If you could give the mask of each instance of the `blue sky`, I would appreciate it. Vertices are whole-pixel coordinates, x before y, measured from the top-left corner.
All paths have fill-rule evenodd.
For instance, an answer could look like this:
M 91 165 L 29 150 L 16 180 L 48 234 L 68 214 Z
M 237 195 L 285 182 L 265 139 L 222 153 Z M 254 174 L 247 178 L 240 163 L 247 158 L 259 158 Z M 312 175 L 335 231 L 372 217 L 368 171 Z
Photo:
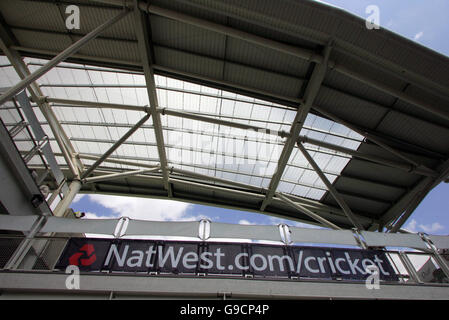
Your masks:
M 370 16 L 365 11 L 369 5 L 375 5 L 379 7 L 380 13 L 380 25 L 384 28 L 399 34 L 408 39 L 415 40 L 422 45 L 432 49 L 449 57 L 449 42 L 448 38 L 449 22 L 447 18 L 449 10 L 449 1 L 445 0 L 346 0 L 322 0 L 322 2 L 334 5 L 356 15 L 364 18 Z
M 377 5 L 380 10 L 380 25 L 394 32 L 445 55 L 449 57 L 449 22 L 447 18 L 449 11 L 449 1 L 445 0 L 352 0 L 329 0 L 319 1 L 334 5 L 362 17 L 369 16 L 364 10 L 370 5 Z M 71 207 L 76 211 L 85 211 L 88 218 L 128 216 L 137 219 L 160 220 L 198 220 L 205 217 L 217 222 L 235 223 L 274 224 L 281 222 L 279 219 L 260 214 L 171 201 L 125 197 L 115 197 L 99 195 L 81 195 L 76 198 Z M 449 184 L 442 184 L 436 187 L 424 200 L 416 210 L 405 226 L 410 231 L 444 235 L 449 234 Z M 286 222 L 291 225 L 302 226 L 306 225 L 292 222 Z
M 449 56 L 449 21 L 447 18 L 449 11 L 449 1 L 445 0 L 365 0 L 323 0 L 322 2 L 328 3 L 350 12 L 358 16 L 365 17 L 370 16 L 366 12 L 367 6 L 372 5 L 378 6 L 380 11 L 380 23 L 381 27 L 385 28 L 442 54 Z M 442 183 L 430 192 L 406 223 L 404 227 L 410 231 L 444 235 L 449 234 L 449 184 Z

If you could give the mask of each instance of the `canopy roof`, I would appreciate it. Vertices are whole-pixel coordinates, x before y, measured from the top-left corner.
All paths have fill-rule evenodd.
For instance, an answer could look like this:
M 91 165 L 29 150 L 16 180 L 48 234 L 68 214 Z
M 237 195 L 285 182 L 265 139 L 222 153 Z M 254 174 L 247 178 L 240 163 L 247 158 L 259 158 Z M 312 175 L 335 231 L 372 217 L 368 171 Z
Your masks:
M 145 116 L 147 109 L 142 106 L 158 107 L 158 119 L 153 115 L 87 177 L 160 166 L 163 170 L 104 181 L 84 181 L 82 191 L 148 197 L 159 197 L 260 212 L 310 223 L 318 222 L 304 208 L 343 228 L 353 228 L 352 216 L 365 229 L 376 229 L 391 224 L 402 216 L 397 230 L 430 190 L 448 177 L 449 137 L 449 59 L 384 29 L 368 30 L 363 20 L 339 9 L 311 1 L 277 1 L 153 0 L 150 5 L 138 0 L 142 19 L 132 11 L 37 81 L 46 100 L 38 101 L 34 109 L 69 180 L 73 179 L 47 118 L 41 111 L 44 102 L 50 105 L 85 168 L 89 168 L 121 137 Z M 101 24 L 120 13 L 124 3 L 130 11 L 135 4 L 122 1 L 38 1 L 0 2 L 2 49 L 6 55 L 16 52 L 24 57 L 30 71 L 36 70 L 52 58 Z M 71 3 L 80 6 L 80 30 L 67 30 L 65 23 L 65 7 Z M 12 86 L 20 79 L 4 56 L 0 88 Z M 18 121 L 5 104 L 1 111 L 2 120 L 11 127 Z M 15 141 L 23 151 L 30 149 L 26 137 L 17 136 Z M 153 71 L 157 98 L 149 94 Z M 319 168 L 318 172 L 299 146 L 303 146 Z M 331 193 L 319 171 L 323 172 L 337 195 Z M 301 206 L 300 210 L 289 203 L 283 196 Z

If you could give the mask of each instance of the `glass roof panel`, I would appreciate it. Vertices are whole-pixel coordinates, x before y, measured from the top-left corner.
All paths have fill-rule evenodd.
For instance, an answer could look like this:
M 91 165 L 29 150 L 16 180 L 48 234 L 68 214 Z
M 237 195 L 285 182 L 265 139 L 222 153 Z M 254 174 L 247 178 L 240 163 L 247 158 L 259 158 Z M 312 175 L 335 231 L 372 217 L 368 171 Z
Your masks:
M 275 171 L 286 139 L 266 132 L 266 129 L 289 132 L 296 113 L 292 108 L 213 88 L 156 75 L 155 80 L 159 107 L 181 110 L 223 120 L 252 125 L 265 129 L 258 131 L 246 130 L 173 116 L 161 115 L 166 154 L 169 165 L 197 173 L 259 187 L 267 188 Z M 38 80 L 44 94 L 56 98 L 142 106 L 149 105 L 144 76 L 140 73 L 97 67 L 62 63 Z M 136 111 L 101 108 L 91 108 L 53 104 L 53 110 L 73 144 L 76 151 L 83 154 L 100 156 L 146 114 Z M 319 200 L 326 192 L 326 187 L 295 145 L 276 191 Z M 159 158 L 152 117 L 112 154 L 110 158 L 149 164 L 159 163 Z M 363 139 L 360 135 L 339 124 L 309 113 L 300 135 L 356 150 Z M 335 181 L 352 157 L 321 147 L 306 143 L 306 148 L 331 182 Z M 5 57 L 0 57 L 0 87 L 10 86 L 19 80 L 14 70 Z M 51 141 L 51 145 L 55 153 L 61 152 L 42 114 L 36 106 L 36 113 Z M 3 121 L 10 124 L 19 121 L 4 105 L 0 112 Z M 40 67 L 46 60 L 26 58 L 26 62 L 32 71 Z M 131 169 L 136 167 L 105 162 L 99 168 Z M 57 156 L 59 163 L 64 165 L 64 158 Z M 94 160 L 82 159 L 89 166 Z M 26 139 L 22 137 L 23 143 L 25 149 Z

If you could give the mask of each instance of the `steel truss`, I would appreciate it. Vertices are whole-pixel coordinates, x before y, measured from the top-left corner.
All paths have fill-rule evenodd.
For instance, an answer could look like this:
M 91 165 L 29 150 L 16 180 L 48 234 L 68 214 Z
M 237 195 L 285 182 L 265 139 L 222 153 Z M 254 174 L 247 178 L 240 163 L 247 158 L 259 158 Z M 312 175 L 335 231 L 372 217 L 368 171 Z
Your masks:
M 388 166 L 415 174 L 431 177 L 438 177 L 436 172 L 421 165 L 417 166 L 415 161 L 409 159 L 389 146 L 384 146 L 392 153 L 404 159 L 409 163 L 392 160 L 370 154 L 363 153 L 355 150 L 305 136 L 297 134 L 297 141 L 331 150 L 344 155 L 366 160 Z M 158 108 L 156 112 L 166 115 L 184 118 L 247 130 L 259 132 L 263 132 L 269 135 L 277 136 L 281 138 L 288 138 L 292 136 L 290 132 L 271 130 L 265 128 L 222 119 L 218 119 L 216 115 L 202 115 L 194 112 L 180 111 L 175 109 L 165 108 Z M 117 109 L 139 111 L 146 111 L 145 106 L 125 105 L 106 103 L 97 103 L 93 102 L 46 97 L 40 97 L 40 101 L 51 103 L 55 106 L 64 106 L 90 108 L 102 108 Z M 366 139 L 373 139 L 377 141 L 376 138 L 365 132 Z M 66 124 L 70 124 L 83 125 L 80 122 L 60 122 Z M 89 122 L 85 124 L 94 126 L 97 124 Z M 352 131 L 361 132 L 356 127 Z M 342 120 L 334 122 L 341 123 L 346 123 Z M 335 134 L 326 132 L 326 134 L 333 136 Z M 351 138 L 345 137 L 341 137 L 345 139 L 351 140 Z M 121 124 L 113 124 L 117 127 Z M 351 129 L 351 125 L 345 125 Z M 313 128 L 306 128 L 313 131 Z M 162 129 L 170 129 L 165 127 Z
M 259 212 L 266 211 L 272 201 L 281 201 L 307 215 L 325 227 L 340 229 L 337 225 L 324 218 L 318 209 L 329 209 L 320 203 L 279 193 L 277 189 L 295 145 L 299 148 L 339 205 L 341 209 L 332 208 L 327 217 L 336 212 L 343 213 L 347 220 L 359 231 L 373 227 L 373 221 L 368 222 L 360 216 L 354 214 L 303 145 L 305 143 L 354 157 L 399 169 L 423 176 L 422 181 L 386 214 L 386 218 L 376 223 L 378 228 L 388 225 L 391 232 L 397 232 L 428 191 L 441 181 L 447 180 L 449 164 L 441 166 L 438 172 L 430 169 L 401 152 L 391 147 L 376 135 L 359 128 L 314 105 L 314 101 L 329 68 L 351 77 L 445 119 L 449 119 L 448 112 L 367 77 L 330 59 L 330 53 L 333 45 L 331 40 L 325 47 L 321 54 L 302 48 L 292 46 L 244 32 L 225 26 L 136 0 L 129 2 L 118 0 L 99 1 L 123 8 L 116 16 L 101 25 L 64 50 L 31 74 L 17 51 L 27 49 L 15 45 L 9 36 L 6 27 L 2 25 L 0 45 L 22 80 L 0 96 L 0 104 L 4 103 L 26 88 L 46 118 L 70 171 L 72 183 L 67 194 L 57 207 L 54 214 L 61 216 L 84 184 L 160 171 L 165 189 L 169 198 L 174 197 L 171 183 L 181 176 L 201 181 L 210 181 L 220 184 L 237 187 L 255 196 L 254 191 L 258 192 L 257 197 L 263 196 Z M 154 77 L 154 72 L 159 71 L 183 75 L 178 71 L 171 70 L 156 65 L 152 58 L 148 24 L 149 13 L 155 14 L 210 30 L 307 60 L 313 65 L 313 72 L 301 99 L 295 98 L 278 97 L 249 88 L 239 88 L 253 93 L 271 96 L 296 106 L 297 112 L 289 132 L 266 132 L 286 139 L 275 173 L 272 177 L 268 189 L 259 188 L 250 185 L 199 174 L 170 166 L 167 159 L 161 121 L 161 115 L 180 117 L 248 130 L 267 130 L 259 127 L 192 113 L 178 111 L 165 108 L 159 108 Z M 35 81 L 68 57 L 86 58 L 75 53 L 102 32 L 131 12 L 135 15 L 137 36 L 141 62 L 134 65 L 135 68 L 143 68 L 150 106 L 138 106 L 96 103 L 45 97 Z M 77 155 L 60 122 L 56 117 L 50 103 L 99 108 L 112 108 L 141 111 L 147 114 L 138 122 L 104 154 L 98 157 Z M 307 116 L 312 109 L 356 132 L 401 160 L 393 161 L 299 135 Z M 102 172 L 99 166 L 104 162 L 131 164 L 131 162 L 113 159 L 110 155 L 152 116 L 160 165 L 145 169 L 122 172 L 110 172 L 98 177 L 97 172 Z M 90 159 L 96 159 L 93 165 L 85 166 L 81 159 Z M 391 220 L 405 209 L 407 210 L 395 224 Z M 207 82 L 220 84 L 218 80 L 203 78 Z M 232 87 L 236 84 L 220 81 L 223 85 Z M 138 167 L 146 167 L 138 163 L 134 163 Z M 424 80 L 416 78 L 421 84 Z M 307 208 L 304 203 L 308 204 L 312 209 Z M 193 77 L 186 73 L 186 77 Z

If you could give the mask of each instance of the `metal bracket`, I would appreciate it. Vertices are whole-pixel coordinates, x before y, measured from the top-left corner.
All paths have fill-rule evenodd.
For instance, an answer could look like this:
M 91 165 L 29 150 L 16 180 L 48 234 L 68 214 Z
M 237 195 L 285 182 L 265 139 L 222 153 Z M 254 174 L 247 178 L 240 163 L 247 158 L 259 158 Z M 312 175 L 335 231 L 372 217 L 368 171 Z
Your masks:
M 116 238 L 120 238 L 124 236 L 126 232 L 127 227 L 130 220 L 130 218 L 128 217 L 121 217 L 118 221 L 113 235 L 115 239 Z
M 198 236 L 202 241 L 206 240 L 210 238 L 211 222 L 209 219 L 201 219 L 199 222 L 199 228 L 198 232 L 199 232 Z
M 279 229 L 282 242 L 286 245 L 290 245 L 292 242 L 290 236 L 291 232 L 288 225 L 284 224 L 279 224 L 278 227 Z
M 355 239 L 361 248 L 366 250 L 367 249 L 369 248 L 363 237 L 357 228 L 353 228 L 352 231 Z

